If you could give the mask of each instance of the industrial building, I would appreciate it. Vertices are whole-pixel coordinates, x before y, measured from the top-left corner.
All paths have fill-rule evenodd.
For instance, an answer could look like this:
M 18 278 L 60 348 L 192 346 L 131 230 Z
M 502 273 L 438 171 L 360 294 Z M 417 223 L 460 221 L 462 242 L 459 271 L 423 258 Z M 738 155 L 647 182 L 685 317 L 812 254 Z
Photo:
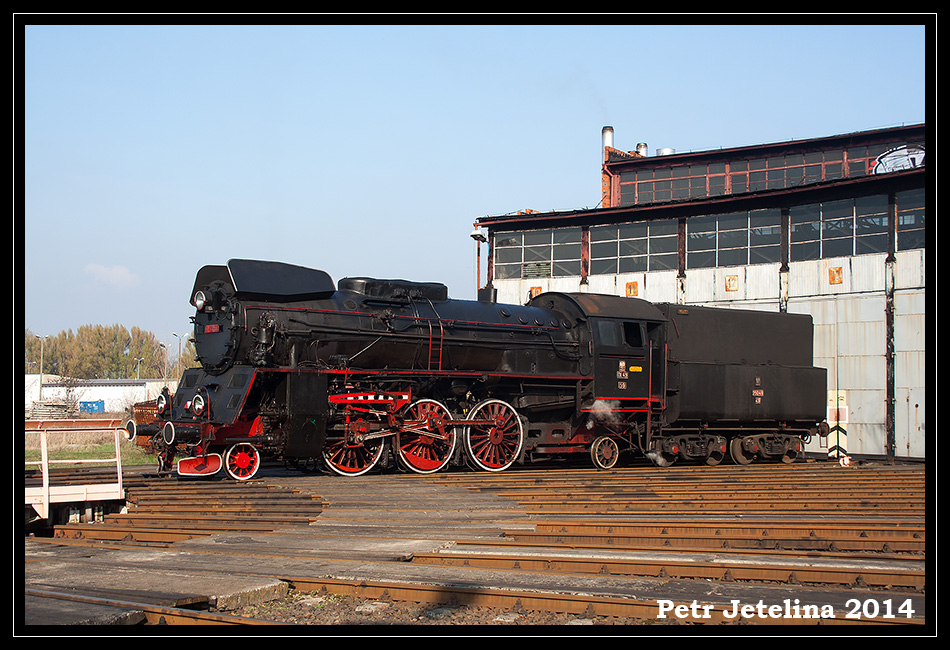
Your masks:
M 177 380 L 157 379 L 119 379 L 103 380 L 67 379 L 54 375 L 25 374 L 25 411 L 27 419 L 43 419 L 59 417 L 72 417 L 82 413 L 129 413 L 134 403 L 154 400 L 165 386 L 169 387 L 173 392 L 177 385 Z
M 613 127 L 603 127 L 602 202 L 597 209 L 512 214 L 479 218 L 475 225 L 486 230 L 489 250 L 486 290 L 500 301 L 519 304 L 543 291 L 576 291 L 638 297 L 655 302 L 811 313 L 815 327 L 814 363 L 828 369 L 828 420 L 833 429 L 826 448 L 817 440 L 810 442 L 809 453 L 914 459 L 925 458 L 925 404 L 926 126 L 914 125 L 768 144 L 683 153 L 659 147 L 651 156 L 645 143 L 628 152 L 613 147 Z

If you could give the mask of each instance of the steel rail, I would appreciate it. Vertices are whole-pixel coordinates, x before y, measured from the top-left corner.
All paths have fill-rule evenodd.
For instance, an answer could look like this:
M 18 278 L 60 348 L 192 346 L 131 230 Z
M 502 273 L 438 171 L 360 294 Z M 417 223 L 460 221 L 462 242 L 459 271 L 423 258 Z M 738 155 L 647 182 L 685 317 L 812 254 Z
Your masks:
M 783 495 L 753 500 L 696 498 L 679 500 L 662 498 L 658 499 L 639 498 L 635 494 L 630 497 L 608 501 L 548 498 L 547 500 L 523 501 L 518 502 L 529 510 L 555 511 L 561 509 L 570 511 L 587 510 L 596 510 L 599 506 L 605 510 L 626 510 L 635 509 L 641 512 L 649 512 L 659 509 L 681 510 L 691 508 L 695 512 L 706 511 L 749 512 L 753 509 L 760 511 L 765 510 L 770 513 L 783 511 L 816 513 L 827 512 L 842 513 L 883 513 L 892 512 L 908 515 L 921 512 L 924 504 L 904 501 L 869 503 L 863 500 L 849 500 L 832 503 L 808 503 Z
M 466 544 L 510 544 L 524 546 L 556 546 L 599 548 L 656 548 L 686 550 L 704 550 L 727 549 L 731 552 L 745 551 L 750 553 L 767 552 L 802 553 L 830 555 L 848 555 L 862 551 L 872 551 L 876 553 L 909 553 L 922 554 L 926 547 L 925 539 L 910 532 L 902 537 L 874 534 L 861 536 L 865 531 L 839 531 L 816 526 L 803 533 L 775 526 L 752 529 L 733 529 L 697 524 L 657 525 L 645 522 L 639 529 L 634 523 L 624 521 L 610 532 L 598 532 L 591 527 L 573 526 L 552 527 L 539 522 L 534 531 L 508 531 L 503 540 L 457 540 Z M 597 528 L 608 529 L 606 524 Z
M 605 554 L 589 551 L 587 556 L 558 555 L 559 549 L 551 549 L 550 553 L 510 553 L 500 552 L 493 554 L 456 551 L 413 554 L 413 563 L 430 565 L 509 570 L 683 579 L 700 579 L 726 582 L 739 581 L 770 582 L 791 584 L 841 585 L 855 587 L 877 587 L 923 589 L 925 585 L 925 571 L 921 568 L 858 566 L 810 566 L 802 558 L 793 564 L 762 559 L 753 562 L 746 558 L 732 558 L 719 554 L 714 562 L 693 557 L 679 559 L 668 557 L 648 558 L 644 557 L 624 558 L 618 553 Z
M 148 603 L 130 601 L 27 588 L 24 595 L 44 598 L 62 600 L 137 611 L 141 611 L 145 616 L 147 623 L 153 625 L 284 625 L 279 622 L 214 613 L 206 611 L 164 606 Z
M 659 601 L 551 592 L 507 590 L 488 588 L 475 588 L 445 585 L 410 584 L 380 581 L 351 581 L 325 578 L 285 577 L 286 581 L 297 591 L 347 595 L 367 599 L 392 600 L 507 608 L 514 611 L 528 610 L 561 612 L 594 616 L 623 617 L 653 620 L 661 613 Z M 801 625 L 924 625 L 924 620 L 916 617 L 906 618 L 859 617 L 851 618 L 839 611 L 834 618 L 756 618 L 758 624 Z M 707 603 L 706 615 L 696 616 L 687 614 L 677 619 L 681 622 L 716 624 L 737 622 L 736 618 L 727 615 L 728 607 L 720 603 Z M 676 604 L 692 609 L 689 602 Z

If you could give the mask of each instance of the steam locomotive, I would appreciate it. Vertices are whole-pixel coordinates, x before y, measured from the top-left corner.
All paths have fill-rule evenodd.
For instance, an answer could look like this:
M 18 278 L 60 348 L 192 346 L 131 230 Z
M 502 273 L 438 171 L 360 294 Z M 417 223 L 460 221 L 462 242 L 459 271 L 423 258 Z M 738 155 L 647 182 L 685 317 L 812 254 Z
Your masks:
M 766 458 L 790 463 L 802 455 L 809 436 L 825 434 L 826 370 L 812 366 L 812 321 L 807 315 L 651 303 L 640 299 L 579 293 L 543 293 L 523 305 L 498 304 L 487 289 L 474 301 L 452 300 L 443 284 L 357 277 L 341 279 L 336 287 L 326 272 L 279 262 L 233 259 L 224 266 L 204 266 L 197 274 L 192 296 L 195 347 L 200 367 L 185 370 L 173 395 L 166 388 L 156 400 L 154 421 L 129 423 L 129 437 L 147 441 L 159 458 L 159 469 L 187 476 L 208 476 L 223 471 L 238 481 L 254 477 L 264 459 L 281 459 L 305 471 L 324 467 L 340 475 L 356 476 L 395 462 L 406 470 L 427 475 L 458 463 L 494 473 L 516 464 L 585 453 L 598 468 L 614 467 L 622 453 L 641 453 L 660 466 L 680 459 L 716 465 L 728 455 L 738 464 Z

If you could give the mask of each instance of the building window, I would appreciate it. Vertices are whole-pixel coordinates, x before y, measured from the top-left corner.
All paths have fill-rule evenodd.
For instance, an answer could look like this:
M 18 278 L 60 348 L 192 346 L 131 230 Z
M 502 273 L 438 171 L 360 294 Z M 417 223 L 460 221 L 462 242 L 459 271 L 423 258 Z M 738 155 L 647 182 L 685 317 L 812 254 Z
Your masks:
M 869 174 L 878 156 L 886 152 L 892 145 L 878 145 L 851 147 L 845 151 L 847 158 L 847 174 L 851 179 Z
M 781 262 L 781 211 L 778 207 L 772 209 L 754 210 L 750 212 L 749 233 L 749 264 L 776 263 Z
M 500 233 L 495 236 L 494 251 L 495 256 L 493 273 L 495 279 L 520 279 L 522 274 L 523 245 L 523 235 L 519 232 L 513 233 Z
M 821 258 L 820 236 L 821 216 L 819 204 L 808 204 L 789 208 L 789 261 L 817 260 Z
M 925 193 L 923 189 L 900 192 L 896 193 L 897 225 L 897 250 L 907 250 L 925 247 Z
M 888 199 L 886 195 L 871 196 L 790 207 L 790 261 L 796 261 L 887 252 L 887 221 Z M 915 217 L 910 217 L 908 221 L 916 221 Z M 916 239 L 913 234 L 908 239 Z
M 845 200 L 825 202 L 821 204 L 821 237 L 822 245 L 821 258 L 848 256 L 853 254 L 854 222 L 854 202 L 850 198 Z
M 650 222 L 649 226 L 648 271 L 678 269 L 678 220 L 671 219 Z
M 855 199 L 855 242 L 854 251 L 856 255 L 876 253 L 886 253 L 888 249 L 887 224 L 888 199 L 885 194 L 867 197 L 860 197 Z
M 602 274 L 627 273 L 674 269 L 678 267 L 678 228 L 676 220 L 660 220 L 651 222 L 640 222 L 615 225 L 595 226 L 590 228 L 590 274 Z
M 648 240 L 649 228 L 646 222 L 590 227 L 590 274 L 610 274 L 643 271 L 648 270 Z
M 524 279 L 575 276 L 581 276 L 581 228 L 566 228 L 562 229 L 530 230 L 518 232 L 500 233 L 495 238 L 494 278 L 499 279 Z
M 831 257 L 847 256 L 853 254 L 854 244 L 854 201 L 850 199 L 791 207 L 789 212 L 790 222 L 790 261 L 812 260 Z
M 702 268 L 779 262 L 781 254 L 781 213 L 779 209 L 769 209 L 734 213 L 693 217 L 687 220 L 687 268 Z
M 714 215 L 691 217 L 687 221 L 687 268 L 702 268 L 715 267 L 717 263 L 717 244 L 718 217 Z

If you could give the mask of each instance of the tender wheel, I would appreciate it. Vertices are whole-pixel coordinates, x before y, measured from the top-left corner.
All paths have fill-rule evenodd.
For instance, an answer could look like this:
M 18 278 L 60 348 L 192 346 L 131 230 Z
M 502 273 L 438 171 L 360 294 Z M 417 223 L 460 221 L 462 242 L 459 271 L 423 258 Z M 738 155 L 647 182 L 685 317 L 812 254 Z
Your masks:
M 743 445 L 743 438 L 733 438 L 729 446 L 730 456 L 735 464 L 742 465 L 747 465 L 753 462 L 755 455 L 755 451 L 746 450 Z
M 590 450 L 591 458 L 595 466 L 600 469 L 609 469 L 615 466 L 618 460 L 620 452 L 619 447 L 614 439 L 607 436 L 601 436 L 594 440 Z
M 456 444 L 456 433 L 450 423 L 452 417 L 447 407 L 435 400 L 423 399 L 414 403 L 408 408 L 405 418 L 406 425 L 396 433 L 396 447 L 397 457 L 407 469 L 422 474 L 428 474 L 440 471 L 447 466 L 454 452 Z
M 719 450 L 715 451 L 705 458 L 705 465 L 710 466 L 716 466 L 720 464 L 724 457 L 724 453 L 720 453 Z
M 708 466 L 715 466 L 719 465 L 725 456 L 726 450 L 725 442 L 713 442 L 710 446 L 710 451 L 705 460 L 705 464 Z
M 375 414 L 353 415 L 346 425 L 347 429 L 341 436 L 328 436 L 325 442 L 322 454 L 325 466 L 335 473 L 345 476 L 358 476 L 370 471 L 379 464 L 385 449 L 384 438 L 368 438 L 364 437 L 375 429 L 379 419 Z
M 650 451 L 645 454 L 650 461 L 657 467 L 667 467 L 673 465 L 677 459 L 677 455 L 661 451 Z
M 261 461 L 259 452 L 254 446 L 248 443 L 236 443 L 226 450 L 224 461 L 227 473 L 234 479 L 243 481 L 252 478 L 259 470 Z
M 482 421 L 466 427 L 463 438 L 466 452 L 469 458 L 478 468 L 488 471 L 502 471 L 516 461 L 522 450 L 524 439 L 522 422 L 514 408 L 501 400 L 489 400 L 479 404 L 468 414 L 467 419 Z

